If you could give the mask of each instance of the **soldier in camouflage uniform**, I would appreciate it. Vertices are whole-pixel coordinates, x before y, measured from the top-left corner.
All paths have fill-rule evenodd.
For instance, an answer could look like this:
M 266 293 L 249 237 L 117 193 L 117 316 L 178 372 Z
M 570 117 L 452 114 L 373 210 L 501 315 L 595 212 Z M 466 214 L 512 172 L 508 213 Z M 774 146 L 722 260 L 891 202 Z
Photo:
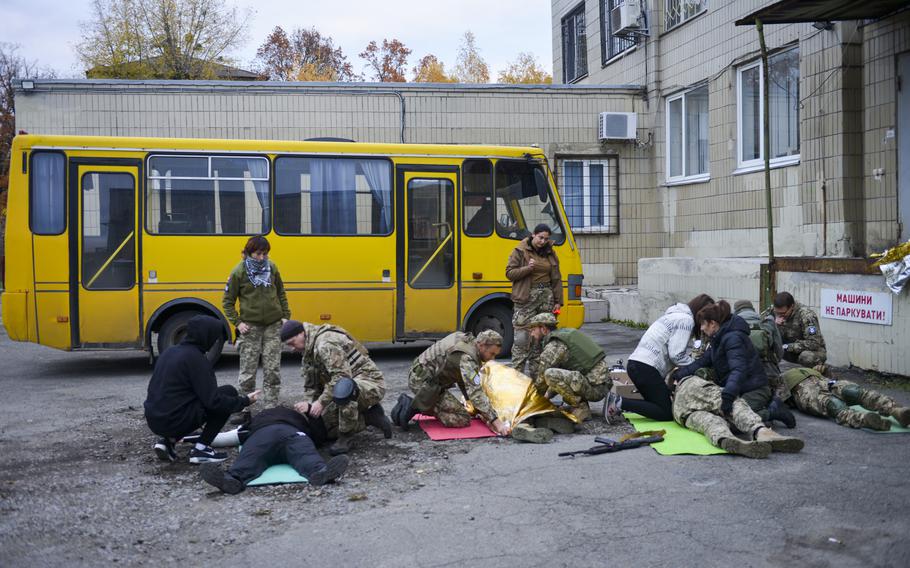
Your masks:
M 438 341 L 416 358 L 411 367 L 408 378 L 409 386 L 414 394 L 413 398 L 403 393 L 391 413 L 393 422 L 404 429 L 408 428 L 408 423 L 417 412 L 437 418 L 444 426 L 457 428 L 469 426 L 472 417 L 465 405 L 448 390 L 453 386 L 457 385 L 478 416 L 488 424 L 492 430 L 504 436 L 509 433 L 508 428 L 498 417 L 482 388 L 479 370 L 484 363 L 495 358 L 501 350 L 502 337 L 493 330 L 482 331 L 476 339 L 469 333 L 455 332 Z
M 263 372 L 263 402 L 267 405 L 274 405 L 279 397 L 281 344 L 279 334 L 282 323 L 291 315 L 282 279 L 277 267 L 268 257 L 270 245 L 265 237 L 255 236 L 249 239 L 243 251 L 243 259 L 232 271 L 226 284 L 223 299 L 223 307 L 226 317 L 237 330 L 236 346 L 240 356 L 239 387 L 240 394 L 248 394 L 256 390 L 256 373 L 261 360 Z M 237 423 L 248 421 L 249 413 L 242 415 L 231 421 Z
M 826 379 L 817 370 L 806 368 L 794 368 L 783 373 L 783 381 L 792 394 L 789 400 L 800 410 L 812 415 L 831 418 L 841 425 L 853 428 L 866 428 L 883 431 L 889 430 L 892 425 L 881 416 L 892 416 L 904 427 L 910 425 L 910 408 L 900 406 L 891 398 L 874 390 L 866 389 L 851 381 Z M 851 409 L 850 405 L 859 405 L 874 412 L 862 412 Z
M 576 329 L 562 328 L 554 331 L 556 320 L 552 314 L 545 313 L 532 317 L 527 325 L 532 340 L 543 345 L 536 374 L 531 377 L 535 386 L 540 393 L 545 395 L 549 391 L 553 396 L 560 395 L 565 403 L 572 407 L 570 412 L 583 421 L 591 417 L 589 404 L 603 399 L 613 386 L 603 349 L 585 334 Z
M 514 339 L 512 349 L 512 367 L 523 373 L 527 372 L 528 376 L 535 376 L 541 346 L 531 340 L 525 328 L 529 319 L 538 314 L 558 312 L 563 303 L 562 279 L 557 256 L 553 248 L 554 242 L 550 240 L 551 232 L 550 227 L 545 224 L 539 224 L 530 236 L 520 242 L 510 255 L 505 272 L 507 278 L 513 283 L 511 298 L 514 304 L 513 319 Z
M 740 397 L 734 400 L 730 414 L 725 417 L 721 411 L 722 399 L 722 390 L 719 386 L 695 376 L 682 378 L 678 384 L 673 404 L 673 414 L 675 421 L 689 429 L 704 434 L 714 446 L 719 447 L 731 453 L 753 458 L 766 458 L 771 451 L 788 452 L 799 452 L 804 445 L 801 439 L 780 435 L 764 425 L 762 419 Z M 733 434 L 729 427 L 728 420 L 740 431 L 749 437 L 748 441 L 739 438 Z
M 317 325 L 290 320 L 281 329 L 281 339 L 294 350 L 302 353 L 302 373 L 304 380 L 304 401 L 310 403 L 308 411 L 309 415 L 316 417 L 322 416 L 330 436 L 337 435 L 337 440 L 328 450 L 333 456 L 349 451 L 350 437 L 369 426 L 373 426 L 383 431 L 386 438 L 391 438 L 391 426 L 380 404 L 385 392 L 384 379 L 379 369 L 370 358 L 367 349 L 342 328 L 328 324 Z M 308 406 L 298 403 L 303 409 Z
M 762 315 L 773 315 L 781 335 L 783 344 L 783 356 L 784 360 L 798 364 L 804 367 L 812 367 L 819 366 L 819 370 L 823 370 L 823 366 L 826 360 L 826 353 L 825 342 L 820 330 L 818 316 L 810 308 L 796 302 L 791 294 L 787 292 L 781 292 L 775 296 L 772 309 Z

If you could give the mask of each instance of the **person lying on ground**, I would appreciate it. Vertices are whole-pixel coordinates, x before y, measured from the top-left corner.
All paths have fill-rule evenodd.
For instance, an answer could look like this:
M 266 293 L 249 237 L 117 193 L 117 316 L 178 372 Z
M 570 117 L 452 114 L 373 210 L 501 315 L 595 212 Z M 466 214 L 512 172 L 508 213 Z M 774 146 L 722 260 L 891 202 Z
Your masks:
M 308 413 L 314 417 L 323 417 L 331 437 L 338 437 L 329 450 L 330 455 L 338 455 L 349 452 L 351 437 L 370 426 L 380 429 L 388 440 L 392 434 L 391 425 L 380 404 L 385 394 L 385 383 L 383 375 L 371 359 L 365 347 L 341 327 L 327 324 L 317 325 L 289 319 L 282 327 L 280 334 L 281 341 L 296 351 L 302 353 L 302 373 L 304 378 L 305 402 L 312 404 Z
M 448 390 L 453 386 L 457 386 L 478 416 L 497 434 L 504 436 L 509 434 L 509 428 L 498 417 L 482 387 L 479 372 L 482 365 L 496 357 L 501 352 L 502 336 L 493 330 L 485 330 L 476 337 L 464 332 L 455 332 L 436 342 L 415 359 L 409 371 L 408 383 L 414 397 L 402 393 L 391 413 L 392 421 L 401 428 L 406 430 L 411 419 L 418 413 L 436 417 L 446 427 L 460 428 L 467 427 L 472 419 L 471 412 Z
M 204 464 L 200 474 L 204 481 L 228 494 L 237 494 L 244 490 L 249 482 L 257 478 L 272 465 L 287 463 L 313 486 L 320 486 L 338 479 L 346 470 L 350 459 L 345 455 L 334 456 L 327 463 L 316 449 L 325 444 L 328 438 L 324 421 L 320 418 L 309 416 L 310 403 L 298 403 L 296 410 L 278 406 L 261 411 L 252 418 L 248 431 L 240 430 L 239 437 L 243 445 L 239 455 L 226 472 L 217 464 Z
M 890 430 L 892 424 L 882 416 L 890 416 L 896 419 L 902 427 L 910 426 L 910 408 L 899 405 L 894 399 L 877 391 L 865 388 L 851 381 L 829 379 L 813 369 L 798 366 L 783 373 L 783 381 L 791 396 L 786 400 L 801 411 L 811 415 L 834 419 L 840 425 L 853 428 L 866 428 L 882 431 Z M 864 412 L 851 409 L 851 405 L 858 405 L 872 412 Z
M 706 306 L 713 304 L 714 300 L 706 294 L 700 294 L 686 304 L 678 303 L 672 306 L 648 328 L 635 350 L 628 358 L 627 371 L 629 377 L 644 400 L 623 399 L 611 393 L 607 402 L 606 417 L 610 420 L 619 416 L 622 411 L 634 412 L 657 421 L 672 421 L 672 409 L 671 392 L 665 381 L 668 373 L 676 367 L 682 367 L 694 362 L 688 351 L 689 342 L 698 334 L 693 315 Z
M 532 341 L 539 342 L 542 346 L 537 372 L 532 378 L 535 388 L 550 400 L 558 394 L 564 403 L 569 406 L 568 411 L 582 421 L 589 420 L 591 416 L 590 403 L 603 400 L 612 387 L 610 373 L 603 349 L 587 335 L 577 329 L 569 328 L 556 329 L 556 317 L 548 312 L 531 317 L 526 326 Z
M 232 413 L 237 412 L 255 402 L 259 394 L 258 390 L 246 395 L 239 395 L 235 387 L 228 385 L 218 386 L 211 362 L 206 358 L 206 352 L 219 340 L 224 337 L 224 327 L 219 320 L 209 316 L 197 315 L 188 321 L 185 336 L 181 343 L 164 351 L 157 360 L 148 388 L 144 408 L 145 417 L 150 430 L 160 437 L 154 446 L 155 452 L 162 461 L 176 461 L 175 441 L 202 427 L 201 436 L 189 453 L 189 463 L 222 462 L 228 456 L 211 448 L 211 444 Z

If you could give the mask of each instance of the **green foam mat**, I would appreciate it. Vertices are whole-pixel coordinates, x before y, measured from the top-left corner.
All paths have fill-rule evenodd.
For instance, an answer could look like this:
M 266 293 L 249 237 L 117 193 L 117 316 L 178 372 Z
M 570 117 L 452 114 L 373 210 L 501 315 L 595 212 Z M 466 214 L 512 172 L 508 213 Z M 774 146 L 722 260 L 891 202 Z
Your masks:
M 673 421 L 656 421 L 628 411 L 624 415 L 638 432 L 657 430 L 665 430 L 664 442 L 651 444 L 652 448 L 662 455 L 706 455 L 727 454 L 725 450 L 713 446 L 704 435 L 687 429 Z
M 891 423 L 891 429 L 887 431 L 880 431 L 863 428 L 864 431 L 880 434 L 910 433 L 910 428 L 903 428 L 895 418 L 888 416 L 890 417 L 883 417 Z M 861 412 L 874 412 L 864 408 L 864 407 L 857 405 L 849 407 L 853 410 Z
M 291 483 L 305 483 L 309 480 L 300 475 L 288 464 L 278 464 L 270 467 L 258 477 L 251 481 L 246 485 L 250 486 Z

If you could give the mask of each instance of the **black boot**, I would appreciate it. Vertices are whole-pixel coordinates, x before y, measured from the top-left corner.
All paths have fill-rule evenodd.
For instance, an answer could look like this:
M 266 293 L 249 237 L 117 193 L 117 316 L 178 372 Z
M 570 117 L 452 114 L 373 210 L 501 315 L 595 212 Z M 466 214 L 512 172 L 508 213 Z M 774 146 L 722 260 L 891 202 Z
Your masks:
M 768 408 L 769 412 L 769 421 L 774 421 L 776 420 L 782 423 L 788 428 L 794 428 L 796 424 L 796 420 L 794 414 L 785 406 L 781 400 L 775 397 L 772 401 Z
M 328 449 L 329 455 L 336 456 L 349 453 L 351 435 L 341 434 L 338 438 Z
M 346 470 L 349 464 L 350 457 L 344 455 L 340 455 L 332 458 L 320 469 L 312 473 L 308 477 L 308 481 L 311 485 L 318 486 L 331 482 L 339 478 Z
M 228 494 L 238 494 L 244 490 L 244 484 L 238 479 L 223 471 L 217 463 L 204 463 L 200 470 L 200 474 L 203 480 L 211 485 Z
M 402 393 L 399 397 L 397 402 L 391 413 L 393 423 L 404 430 L 408 430 L 408 424 L 415 414 L 416 415 L 417 411 L 413 409 L 413 398 L 406 394 Z
M 372 426 L 382 431 L 385 438 L 388 439 L 392 437 L 392 424 L 386 416 L 382 407 L 378 403 L 365 411 L 364 416 L 365 422 L 367 426 Z

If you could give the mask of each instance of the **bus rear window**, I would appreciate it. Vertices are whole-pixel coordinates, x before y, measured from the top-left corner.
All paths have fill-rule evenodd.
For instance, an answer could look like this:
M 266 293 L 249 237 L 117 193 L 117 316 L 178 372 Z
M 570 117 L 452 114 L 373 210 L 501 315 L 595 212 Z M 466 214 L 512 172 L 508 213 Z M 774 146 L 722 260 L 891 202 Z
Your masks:
M 299 157 L 284 156 L 276 159 L 275 229 L 279 234 L 292 235 L 389 235 L 392 228 L 392 165 L 387 159 Z
M 268 233 L 270 229 L 269 182 L 269 163 L 266 157 L 157 155 L 149 157 L 147 193 L 147 229 L 150 234 L 245 235 Z
M 59 153 L 42 152 L 32 154 L 30 173 L 30 225 L 32 233 L 40 235 L 55 235 L 63 233 L 66 227 L 65 178 L 65 156 Z
M 565 235 L 559 220 L 550 187 L 543 168 L 536 163 L 525 161 L 501 160 L 496 164 L 495 185 L 497 206 L 496 232 L 502 237 L 519 240 L 529 236 L 536 225 L 543 223 L 551 227 L 551 238 L 557 245 L 565 241 Z

